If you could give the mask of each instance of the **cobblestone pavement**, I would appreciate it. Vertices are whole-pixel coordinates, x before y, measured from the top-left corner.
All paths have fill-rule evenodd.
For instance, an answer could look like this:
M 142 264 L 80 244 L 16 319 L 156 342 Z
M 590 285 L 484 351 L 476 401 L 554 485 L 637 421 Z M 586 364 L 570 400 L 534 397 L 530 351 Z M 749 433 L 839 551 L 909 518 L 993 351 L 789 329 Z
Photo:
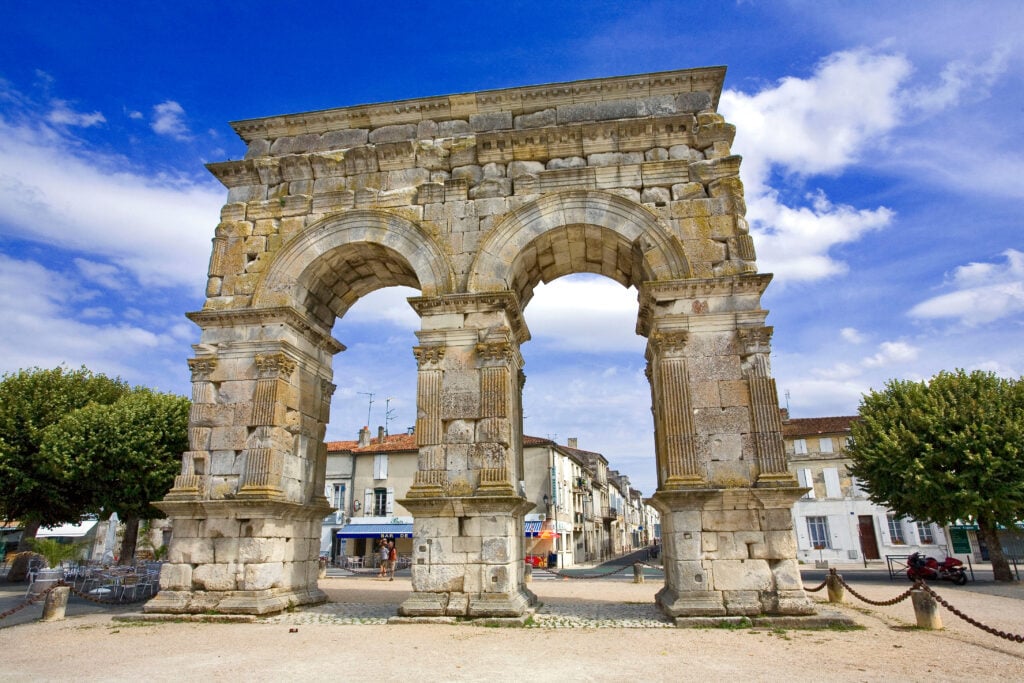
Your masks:
M 528 627 L 541 628 L 672 628 L 673 624 L 664 616 L 654 604 L 578 603 L 555 602 L 541 605 Z M 396 613 L 396 604 L 348 603 L 328 603 L 260 619 L 261 623 L 296 625 L 317 624 L 383 624 Z

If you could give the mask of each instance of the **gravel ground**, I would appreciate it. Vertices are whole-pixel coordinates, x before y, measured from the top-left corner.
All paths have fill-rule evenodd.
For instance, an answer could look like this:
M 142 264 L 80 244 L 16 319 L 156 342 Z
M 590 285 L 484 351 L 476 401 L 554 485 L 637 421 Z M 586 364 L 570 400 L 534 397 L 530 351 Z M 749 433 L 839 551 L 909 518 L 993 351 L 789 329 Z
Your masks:
M 4 654 L 2 680 L 158 681 L 202 678 L 207 681 L 269 681 L 331 676 L 344 680 L 497 681 L 547 680 L 574 681 L 725 679 L 740 677 L 766 681 L 1024 680 L 1024 645 L 990 636 L 942 609 L 943 631 L 918 631 L 909 599 L 893 607 L 874 607 L 852 598 L 838 609 L 857 620 L 857 630 L 743 629 L 675 629 L 652 606 L 659 583 L 634 584 L 629 580 L 574 581 L 564 580 L 534 581 L 530 587 L 544 603 L 529 628 L 488 628 L 472 625 L 384 624 L 410 590 L 407 577 L 388 582 L 368 577 L 328 578 L 320 583 L 333 602 L 268 618 L 249 624 L 113 622 L 108 613 L 79 614 L 57 623 L 30 622 L 0 629 L 0 646 Z M 975 589 L 936 586 L 937 592 L 963 612 L 995 628 L 1024 634 L 1024 587 L 1015 584 L 988 591 L 980 584 Z M 907 584 L 850 583 L 869 599 L 882 600 L 901 594 Z

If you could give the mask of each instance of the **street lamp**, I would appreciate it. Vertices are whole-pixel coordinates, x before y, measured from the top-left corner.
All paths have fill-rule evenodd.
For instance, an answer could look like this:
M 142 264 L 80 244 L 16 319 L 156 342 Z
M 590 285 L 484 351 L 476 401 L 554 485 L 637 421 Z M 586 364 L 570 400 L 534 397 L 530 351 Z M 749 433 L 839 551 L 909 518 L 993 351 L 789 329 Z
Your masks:
M 553 531 L 552 540 L 552 553 L 555 557 L 555 567 L 559 565 L 558 558 L 558 553 L 559 537 L 557 513 L 557 506 L 554 509 Z M 544 493 L 543 498 L 547 514 L 550 515 L 552 503 L 550 496 Z M 549 567 L 551 564 L 549 560 Z

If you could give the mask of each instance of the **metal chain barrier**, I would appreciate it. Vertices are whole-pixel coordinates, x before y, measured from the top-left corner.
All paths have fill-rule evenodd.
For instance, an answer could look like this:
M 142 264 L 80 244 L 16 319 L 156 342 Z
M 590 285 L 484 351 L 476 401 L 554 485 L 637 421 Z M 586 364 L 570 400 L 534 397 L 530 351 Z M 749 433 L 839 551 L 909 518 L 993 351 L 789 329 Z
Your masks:
M 28 597 L 23 603 L 5 611 L 0 614 L 0 620 L 8 617 L 14 614 L 46 597 L 49 593 L 62 584 L 59 583 L 42 592 Z
M 844 580 L 840 574 L 836 573 L 832 570 L 834 576 L 836 576 L 845 589 L 859 599 L 869 604 L 877 606 L 889 606 L 897 604 L 911 596 L 912 591 L 916 588 L 923 586 L 923 582 L 919 580 L 909 589 L 893 599 L 884 601 L 874 601 L 859 594 Z
M 1017 634 L 1013 634 L 987 626 L 968 616 L 959 610 L 942 598 L 932 589 L 922 581 L 920 587 L 931 595 L 935 600 L 961 619 L 974 626 L 988 633 L 1009 641 L 1020 643 L 1024 642 L 1024 635 Z
M 804 587 L 804 592 L 817 592 L 823 589 L 827 584 L 828 580 L 827 578 L 820 583 L 820 584 L 813 588 Z M 829 570 L 834 574 L 836 570 L 832 569 L 833 570 Z

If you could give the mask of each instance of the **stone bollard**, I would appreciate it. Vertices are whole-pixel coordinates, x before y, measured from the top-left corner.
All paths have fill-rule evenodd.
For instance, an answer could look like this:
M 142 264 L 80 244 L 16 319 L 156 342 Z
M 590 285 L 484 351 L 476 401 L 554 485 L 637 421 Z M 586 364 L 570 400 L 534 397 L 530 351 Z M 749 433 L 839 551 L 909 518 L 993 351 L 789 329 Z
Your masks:
M 910 592 L 918 627 L 923 629 L 934 630 L 941 630 L 943 627 L 941 617 L 939 613 L 938 604 L 931 594 L 924 590 L 920 589 L 914 589 Z
M 66 608 L 68 602 L 70 591 L 70 586 L 57 586 L 52 589 L 45 598 L 41 620 L 47 621 L 64 620 Z
M 531 563 L 525 561 L 524 574 L 524 583 L 532 583 L 532 573 L 533 567 Z
M 633 580 L 634 583 L 644 583 L 643 564 L 639 562 L 635 562 L 633 566 L 634 579 Z
M 831 572 L 826 578 L 826 585 L 829 603 L 842 603 L 845 599 L 845 589 L 842 583 L 840 575 Z

